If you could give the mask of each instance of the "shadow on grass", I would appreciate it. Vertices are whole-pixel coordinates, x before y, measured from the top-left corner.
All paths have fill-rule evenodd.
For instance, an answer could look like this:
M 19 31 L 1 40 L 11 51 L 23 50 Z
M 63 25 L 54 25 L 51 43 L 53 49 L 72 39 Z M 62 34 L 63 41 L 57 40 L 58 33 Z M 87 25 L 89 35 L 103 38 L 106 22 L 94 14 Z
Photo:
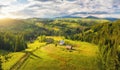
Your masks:
M 30 54 L 31 55 L 37 58 L 42 59 L 42 58 L 36 55 L 31 52 L 29 52 Z

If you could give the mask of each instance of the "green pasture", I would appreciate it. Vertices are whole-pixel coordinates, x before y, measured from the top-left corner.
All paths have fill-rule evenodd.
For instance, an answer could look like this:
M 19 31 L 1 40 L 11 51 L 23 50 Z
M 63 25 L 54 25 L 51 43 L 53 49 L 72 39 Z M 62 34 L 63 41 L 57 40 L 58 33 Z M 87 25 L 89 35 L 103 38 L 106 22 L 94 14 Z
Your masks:
M 65 45 L 60 46 L 60 45 L 55 46 L 55 44 L 49 44 L 40 48 L 33 52 L 32 51 L 30 56 L 21 67 L 19 70 L 99 70 L 97 62 L 98 47 L 96 45 L 85 42 L 80 42 L 76 41 L 66 40 L 67 42 L 71 42 L 70 43 L 75 45 L 74 47 L 73 45 L 73 50 L 67 50 L 65 47 Z M 57 40 L 61 40 L 63 38 L 57 37 L 59 38 L 55 37 L 50 37 L 48 38 L 53 38 Z M 31 47 L 35 45 L 33 43 Z

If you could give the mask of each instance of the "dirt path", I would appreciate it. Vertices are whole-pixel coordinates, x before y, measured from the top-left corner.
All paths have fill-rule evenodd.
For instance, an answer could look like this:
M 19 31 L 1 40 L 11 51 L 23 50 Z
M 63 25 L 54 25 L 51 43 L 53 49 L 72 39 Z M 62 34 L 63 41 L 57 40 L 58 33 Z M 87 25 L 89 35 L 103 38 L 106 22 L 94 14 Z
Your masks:
M 24 62 L 28 59 L 31 54 L 34 54 L 31 52 L 33 52 L 41 48 L 41 45 L 40 47 L 33 50 L 29 52 L 25 52 L 25 55 L 19 59 L 20 60 L 16 62 L 10 69 L 11 70 L 18 70 Z M 44 46 L 45 46 L 45 45 L 44 44 Z
M 13 65 L 10 69 L 11 70 L 16 70 L 20 68 L 20 67 L 30 55 L 29 51 L 28 53 L 27 51 L 24 56 L 17 62 L 15 62 L 17 63 Z

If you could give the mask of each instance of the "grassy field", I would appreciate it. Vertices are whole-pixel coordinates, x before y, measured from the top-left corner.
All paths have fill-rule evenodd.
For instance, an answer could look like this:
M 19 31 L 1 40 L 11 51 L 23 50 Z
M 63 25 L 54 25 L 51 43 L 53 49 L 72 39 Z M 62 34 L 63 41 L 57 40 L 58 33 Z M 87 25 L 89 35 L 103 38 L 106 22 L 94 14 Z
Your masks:
M 24 51 L 18 52 L 12 52 L 1 50 L 0 51 L 0 57 L 2 60 L 2 69 L 5 70 L 10 70 L 10 68 L 12 68 L 15 64 L 21 60 L 23 59 L 20 59 L 24 57 L 23 56 L 27 53 L 25 51 L 27 51 L 28 52 L 36 50 L 36 48 L 40 48 L 38 47 L 45 45 L 45 43 L 41 43 L 37 40 L 36 40 L 32 43 L 28 43 L 28 48 L 26 50 Z
M 33 52 L 32 51 L 30 56 L 21 67 L 19 70 L 99 70 L 97 62 L 97 57 L 98 49 L 96 45 L 91 44 L 84 42 L 79 42 L 75 41 L 67 40 L 68 41 L 77 45 L 73 46 L 73 50 L 67 50 L 65 47 L 65 45 L 61 46 L 59 44 L 56 48 L 55 44 L 49 44 L 40 48 L 37 49 L 37 50 Z M 58 40 L 58 39 L 60 40 L 59 36 L 58 38 L 56 37 L 52 37 L 54 38 Z M 31 47 L 32 47 L 37 44 L 33 43 Z
M 47 38 L 51 38 L 58 42 L 58 44 L 56 47 L 54 43 L 48 44 L 47 44 L 44 42 L 40 43 L 38 39 L 31 43 L 29 41 L 28 46 L 28 48 L 24 51 L 28 52 L 29 52 L 30 56 L 28 56 L 26 60 L 24 61 L 26 62 L 20 62 L 23 63 L 18 70 L 100 70 L 97 62 L 98 58 L 97 60 L 98 52 L 98 47 L 96 45 L 85 42 L 76 41 L 68 40 L 63 37 L 59 37 L 55 36 L 54 37 L 50 36 L 47 36 Z M 0 55 L 2 55 L 2 63 L 3 61 L 2 66 L 3 70 L 8 70 L 15 64 L 20 61 L 20 60 L 26 53 L 23 51 L 19 52 L 8 52 L 1 50 L 0 51 Z M 66 46 L 67 45 L 72 45 L 73 47 L 73 49 L 72 50 L 68 50 L 67 51 Z M 64 40 L 66 44 L 66 45 L 60 45 L 59 46 L 59 42 L 60 40 Z
M 40 40 L 36 40 L 32 43 L 29 42 L 28 44 L 28 48 L 24 51 L 31 51 L 35 50 L 35 49 L 40 47 L 46 44 L 45 42 L 41 43 L 41 42 L 38 41 Z
M 16 53 L 12 52 L 8 52 L 1 50 L 0 51 L 0 55 L 3 55 L 1 56 L 2 60 L 2 63 L 3 61 L 2 66 L 3 70 L 9 70 L 21 57 L 26 53 L 20 52 L 14 52 Z

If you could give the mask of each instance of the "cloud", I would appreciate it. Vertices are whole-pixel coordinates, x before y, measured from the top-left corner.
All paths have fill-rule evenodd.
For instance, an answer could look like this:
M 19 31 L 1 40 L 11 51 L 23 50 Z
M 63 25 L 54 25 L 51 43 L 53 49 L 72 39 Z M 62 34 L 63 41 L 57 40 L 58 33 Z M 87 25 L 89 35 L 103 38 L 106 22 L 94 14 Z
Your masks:
M 1 13 L 9 17 L 11 16 L 14 17 L 22 17 L 26 18 L 31 17 L 51 17 L 49 18 L 54 17 L 56 17 L 70 15 L 78 16 L 78 15 L 82 17 L 82 16 L 91 15 L 103 16 L 104 14 L 104 17 L 108 15 L 110 15 L 112 18 L 115 14 L 115 17 L 119 17 L 120 19 L 120 16 L 116 16 L 116 14 L 119 15 L 120 13 L 120 0 L 1 0 L 0 5 L 0 9 L 1 9 L 0 13 Z
M 0 5 L 0 8 L 8 6 L 6 5 Z

